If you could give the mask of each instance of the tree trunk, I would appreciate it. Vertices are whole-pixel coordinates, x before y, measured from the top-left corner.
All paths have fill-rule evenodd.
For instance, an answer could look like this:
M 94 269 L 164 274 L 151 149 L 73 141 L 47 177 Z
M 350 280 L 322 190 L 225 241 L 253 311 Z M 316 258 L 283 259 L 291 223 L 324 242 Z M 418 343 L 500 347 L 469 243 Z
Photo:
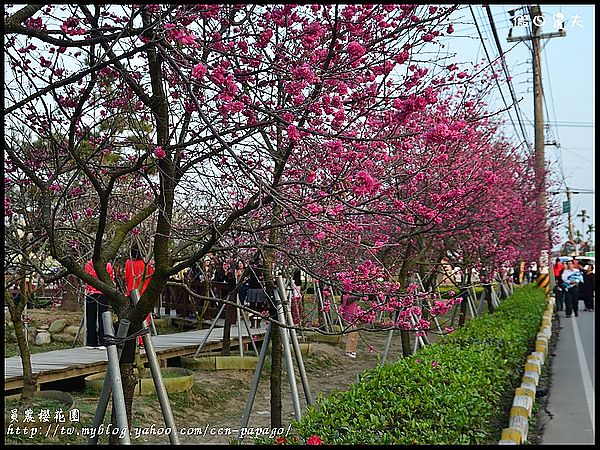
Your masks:
M 483 286 L 485 293 L 485 297 L 488 305 L 488 309 L 490 313 L 494 313 L 495 312 L 495 308 L 493 304 L 492 297 L 492 289 L 491 284 L 486 284 Z
M 128 427 L 131 432 L 132 405 L 136 386 L 138 381 L 134 371 L 135 365 L 134 363 L 125 363 L 121 362 L 120 367 L 121 377 L 125 402 L 126 411 L 127 415 Z M 119 445 L 119 434 L 111 434 L 109 438 L 109 445 Z M 117 426 L 116 413 L 115 408 L 113 403 L 110 423 L 113 424 L 113 428 Z M 150 426 L 150 424 L 143 424 L 143 426 Z
M 500 299 L 504 300 L 508 298 L 509 296 L 509 292 L 507 287 L 505 283 L 505 279 L 503 279 L 499 282 L 500 298 Z
M 471 269 L 467 268 L 465 271 L 465 275 L 463 284 L 460 295 L 464 299 L 461 303 L 460 308 L 459 321 L 458 326 L 461 327 L 465 325 L 468 303 L 468 299 L 470 295 L 470 291 L 469 286 L 471 286 L 471 279 L 472 281 L 471 273 Z
M 465 325 L 466 319 L 467 310 L 470 293 L 468 289 L 463 287 L 461 291 L 460 296 L 463 299 L 460 305 L 459 319 L 458 326 L 461 327 Z
M 278 428 L 282 426 L 282 375 L 283 351 L 280 331 L 280 327 L 277 325 L 272 323 L 271 330 L 271 361 L 270 384 L 270 388 L 271 398 L 270 402 L 271 410 L 271 428 Z
M 201 313 L 197 313 L 198 309 L 195 305 L 193 310 L 196 312 L 197 322 L 196 326 L 198 330 L 203 329 L 204 322 L 204 318 L 212 300 L 202 300 L 201 307 Z M 205 298 L 210 296 L 210 283 L 206 281 L 201 281 L 202 290 L 202 294 Z M 196 305 L 199 300 L 193 300 L 193 304 Z
M 235 323 L 236 319 L 236 308 L 230 305 L 226 305 L 224 310 L 225 318 L 224 328 L 223 335 L 223 342 L 222 355 L 225 356 L 230 355 L 231 339 L 231 326 Z M 241 333 L 241 327 L 238 323 L 238 333 Z M 230 295 L 227 300 L 232 300 Z
M 282 373 L 283 351 L 281 333 L 280 327 L 273 323 L 271 323 L 271 340 L 272 344 L 271 353 L 271 367 L 270 380 L 271 402 L 271 428 L 278 428 L 282 426 Z M 276 286 L 273 278 L 275 251 L 273 246 L 263 252 L 264 262 L 264 278 L 266 291 L 271 301 L 269 308 L 269 316 L 273 319 L 278 319 L 277 309 L 277 305 L 275 301 L 275 294 Z M 276 245 L 279 241 L 279 227 L 276 226 L 271 229 L 269 236 L 269 244 Z M 276 204 L 273 208 L 273 222 L 277 223 L 280 217 L 281 211 L 281 207 Z
M 32 397 L 37 388 L 37 380 L 38 376 L 33 374 L 32 370 L 30 350 L 28 346 L 25 326 L 23 322 L 22 315 L 25 306 L 29 300 L 29 293 L 25 287 L 25 283 L 21 283 L 20 290 L 20 301 L 17 306 L 14 302 L 12 296 L 5 286 L 5 304 L 9 307 L 9 312 L 14 328 L 22 363 L 23 379 L 23 387 L 20 400 L 22 404 L 31 404 Z
M 406 330 L 400 330 L 400 334 L 402 346 L 402 351 L 403 357 L 407 357 L 411 356 L 412 352 L 411 344 L 410 339 L 410 332 Z
M 32 370 L 30 349 L 27 344 L 26 330 L 23 322 L 20 317 L 17 321 L 13 320 L 14 327 L 22 363 L 23 375 L 23 387 L 21 395 L 21 403 L 29 403 L 33 396 L 33 394 L 37 389 L 37 381 L 38 375 L 33 374 Z
M 65 311 L 78 311 L 79 307 L 79 303 L 78 299 L 80 290 L 80 281 L 77 277 L 73 275 L 66 276 L 66 283 L 64 283 L 62 291 L 62 299 L 60 308 Z

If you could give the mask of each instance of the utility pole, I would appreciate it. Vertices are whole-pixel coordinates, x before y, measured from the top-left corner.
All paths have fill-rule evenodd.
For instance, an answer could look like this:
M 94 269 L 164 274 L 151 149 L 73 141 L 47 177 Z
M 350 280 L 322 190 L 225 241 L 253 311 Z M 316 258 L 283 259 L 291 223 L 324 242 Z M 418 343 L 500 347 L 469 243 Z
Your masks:
M 511 27 L 507 40 L 511 42 L 532 40 L 533 82 L 534 103 L 535 169 L 535 183 L 538 193 L 537 204 L 542 213 L 543 221 L 541 225 L 548 238 L 548 245 L 551 241 L 549 229 L 547 225 L 547 199 L 545 169 L 545 147 L 543 101 L 542 69 L 541 62 L 541 40 L 566 36 L 564 25 L 558 27 L 558 31 L 553 33 L 541 33 L 541 27 L 546 21 L 539 5 L 529 6 L 529 17 L 527 22 L 531 21 L 531 35 L 521 37 L 513 37 Z M 549 256 L 548 251 L 543 251 L 539 263 L 539 273 L 548 276 Z M 523 15 L 516 18 L 513 13 L 514 26 L 524 22 L 527 16 Z
M 546 161 L 544 149 L 545 142 L 544 131 L 544 90 L 542 84 L 542 69 L 541 40 L 565 36 L 567 34 L 563 24 L 559 27 L 556 33 L 542 33 L 540 28 L 547 21 L 543 15 L 540 5 L 529 6 L 529 18 L 525 14 L 514 18 L 514 11 L 511 15 L 514 19 L 513 26 L 521 25 L 525 22 L 531 21 L 531 32 L 530 36 L 512 37 L 512 27 L 508 35 L 508 42 L 523 41 L 532 41 L 533 79 L 533 108 L 535 133 L 535 185 L 538 190 L 537 206 L 542 213 L 543 221 L 541 225 L 545 234 L 548 238 L 548 246 L 551 242 L 550 233 L 548 226 L 548 203 L 546 189 Z M 550 263 L 549 252 L 544 249 L 538 263 L 540 276 L 539 281 L 548 276 Z
M 541 40 L 556 37 L 562 37 L 566 36 L 566 30 L 563 25 L 557 32 L 545 33 L 541 33 L 541 26 L 547 21 L 542 13 L 539 5 L 534 5 L 529 8 L 529 15 L 528 19 L 525 15 L 515 17 L 513 14 L 513 26 L 519 26 L 527 23 L 531 20 L 531 34 L 524 36 L 512 36 L 512 27 L 509 33 L 508 42 L 528 41 L 532 41 L 533 78 L 534 96 L 535 157 L 536 187 L 540 188 L 538 199 L 538 205 L 544 214 L 545 219 L 547 216 L 547 203 L 545 177 L 545 149 L 544 126 L 543 101 L 542 69 L 541 62 Z
M 571 210 L 572 200 L 572 193 L 569 187 L 566 187 L 567 200 L 569 204 L 568 215 L 568 226 L 569 240 L 574 242 L 574 227 Z
M 540 37 L 541 31 L 538 22 L 538 17 L 542 16 L 540 7 L 537 5 L 530 7 L 530 14 L 532 22 L 532 42 L 533 76 L 534 110 L 534 122 L 535 138 L 534 142 L 535 154 L 535 178 L 536 186 L 539 190 L 538 197 L 538 205 L 543 213 L 544 222 L 542 226 L 546 227 L 547 213 L 547 205 L 545 175 L 545 145 L 544 128 L 543 95 Z

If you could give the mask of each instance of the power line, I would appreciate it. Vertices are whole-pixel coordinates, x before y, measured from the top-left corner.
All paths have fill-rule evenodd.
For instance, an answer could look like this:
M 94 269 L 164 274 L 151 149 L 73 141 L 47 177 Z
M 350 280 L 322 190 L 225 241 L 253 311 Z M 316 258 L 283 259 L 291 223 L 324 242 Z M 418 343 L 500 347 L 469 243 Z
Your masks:
M 471 27 L 466 27 L 464 28 L 460 28 L 460 32 L 462 33 L 466 33 L 470 32 L 475 31 L 475 28 Z M 496 27 L 500 30 L 502 30 L 507 29 L 512 27 L 512 23 L 508 23 L 508 24 Z M 493 17 L 506 16 L 506 11 L 502 11 L 504 12 L 500 12 L 493 14 Z M 480 26 L 487 32 L 489 31 L 487 27 L 486 28 L 484 23 Z M 517 9 L 523 9 L 523 7 L 519 8 Z
M 562 150 L 560 142 L 559 131 L 558 127 L 556 127 L 556 142 L 555 146 L 557 149 L 557 160 L 563 184 L 566 188 L 567 184 L 563 166 L 562 155 Z M 552 108 L 554 118 L 557 117 L 555 108 L 554 103 L 554 98 L 552 90 L 552 86 L 547 54 L 545 47 L 544 48 L 544 59 L 546 68 L 548 84 L 550 93 L 550 101 Z M 547 101 L 547 97 L 543 94 L 543 99 L 546 112 L 546 116 L 549 117 L 550 115 L 548 111 Z
M 490 66 L 492 65 L 492 61 L 489 54 L 479 27 L 479 25 L 472 8 L 469 4 L 469 8 L 479 35 L 482 47 L 483 47 L 486 57 Z M 509 107 L 497 78 L 495 78 L 496 83 L 502 99 L 506 108 L 508 111 L 510 120 L 515 130 L 516 134 L 518 134 L 516 126 L 510 113 Z
M 576 152 L 571 152 L 571 150 L 574 150 L 570 147 L 562 147 L 562 149 L 569 151 L 571 155 L 582 160 L 587 162 L 591 164 L 593 164 L 593 161 L 581 155 Z
M 491 9 L 489 5 L 486 5 L 486 7 L 488 18 L 499 54 L 502 67 L 506 77 L 509 90 L 515 109 L 520 128 L 530 153 L 533 151 L 523 125 L 523 122 L 520 115 L 520 108 L 516 99 L 516 96 L 512 82 L 504 56 L 504 54 L 498 35 Z
M 569 121 L 545 121 L 546 124 L 548 124 L 559 127 L 564 127 L 585 128 L 592 128 L 595 126 L 593 122 L 589 122 Z
M 594 195 L 595 193 L 595 191 L 581 191 L 575 190 L 570 192 L 572 194 L 590 194 Z M 558 194 L 565 193 L 568 191 L 564 190 L 566 191 L 548 191 L 549 194 Z
M 477 20 L 474 13 L 471 5 L 468 5 L 472 16 L 483 48 L 487 59 L 490 66 L 490 68 L 492 64 L 492 60 L 489 54 Z M 496 84 L 497 86 L 504 104 L 507 110 L 510 121 L 515 131 L 515 134 L 518 135 L 518 131 L 509 108 L 508 102 L 507 102 L 500 84 L 498 78 L 495 78 Z M 523 133 L 524 143 L 528 145 L 527 138 Z M 523 142 L 519 144 L 520 147 L 523 143 Z M 523 132 L 522 126 L 521 131 Z

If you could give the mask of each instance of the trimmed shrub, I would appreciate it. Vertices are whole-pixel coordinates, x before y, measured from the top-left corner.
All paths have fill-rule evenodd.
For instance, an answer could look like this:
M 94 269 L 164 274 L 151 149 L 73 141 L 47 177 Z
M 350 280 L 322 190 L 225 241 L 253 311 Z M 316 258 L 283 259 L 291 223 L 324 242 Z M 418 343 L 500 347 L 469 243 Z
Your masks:
M 472 319 L 462 328 L 437 343 L 421 349 L 416 355 L 365 371 L 347 391 L 338 391 L 326 397 L 320 396 L 314 406 L 309 408 L 300 421 L 293 423 L 293 432 L 302 441 L 313 435 L 319 436 L 325 444 L 478 444 L 497 440 L 500 432 L 497 424 L 503 422 L 512 399 L 510 395 L 518 384 L 526 358 L 532 348 L 546 304 L 545 291 L 533 285 L 517 288 L 512 297 L 504 301 L 495 313 Z

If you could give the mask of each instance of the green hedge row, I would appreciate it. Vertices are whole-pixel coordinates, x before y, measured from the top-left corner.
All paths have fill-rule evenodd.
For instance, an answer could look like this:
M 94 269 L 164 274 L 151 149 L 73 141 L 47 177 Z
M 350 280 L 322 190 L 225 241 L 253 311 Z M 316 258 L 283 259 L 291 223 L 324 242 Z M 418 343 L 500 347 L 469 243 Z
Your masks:
M 475 444 L 497 442 L 513 397 L 514 388 L 518 386 L 527 355 L 531 352 L 546 304 L 545 291 L 533 285 L 517 288 L 512 297 L 504 301 L 495 313 L 472 319 L 462 328 L 435 344 L 425 347 L 415 355 L 384 366 L 365 371 L 348 391 L 338 391 L 326 397 L 320 397 L 314 408 L 309 409 L 300 421 L 292 426 L 300 441 L 317 434 L 325 444 Z

